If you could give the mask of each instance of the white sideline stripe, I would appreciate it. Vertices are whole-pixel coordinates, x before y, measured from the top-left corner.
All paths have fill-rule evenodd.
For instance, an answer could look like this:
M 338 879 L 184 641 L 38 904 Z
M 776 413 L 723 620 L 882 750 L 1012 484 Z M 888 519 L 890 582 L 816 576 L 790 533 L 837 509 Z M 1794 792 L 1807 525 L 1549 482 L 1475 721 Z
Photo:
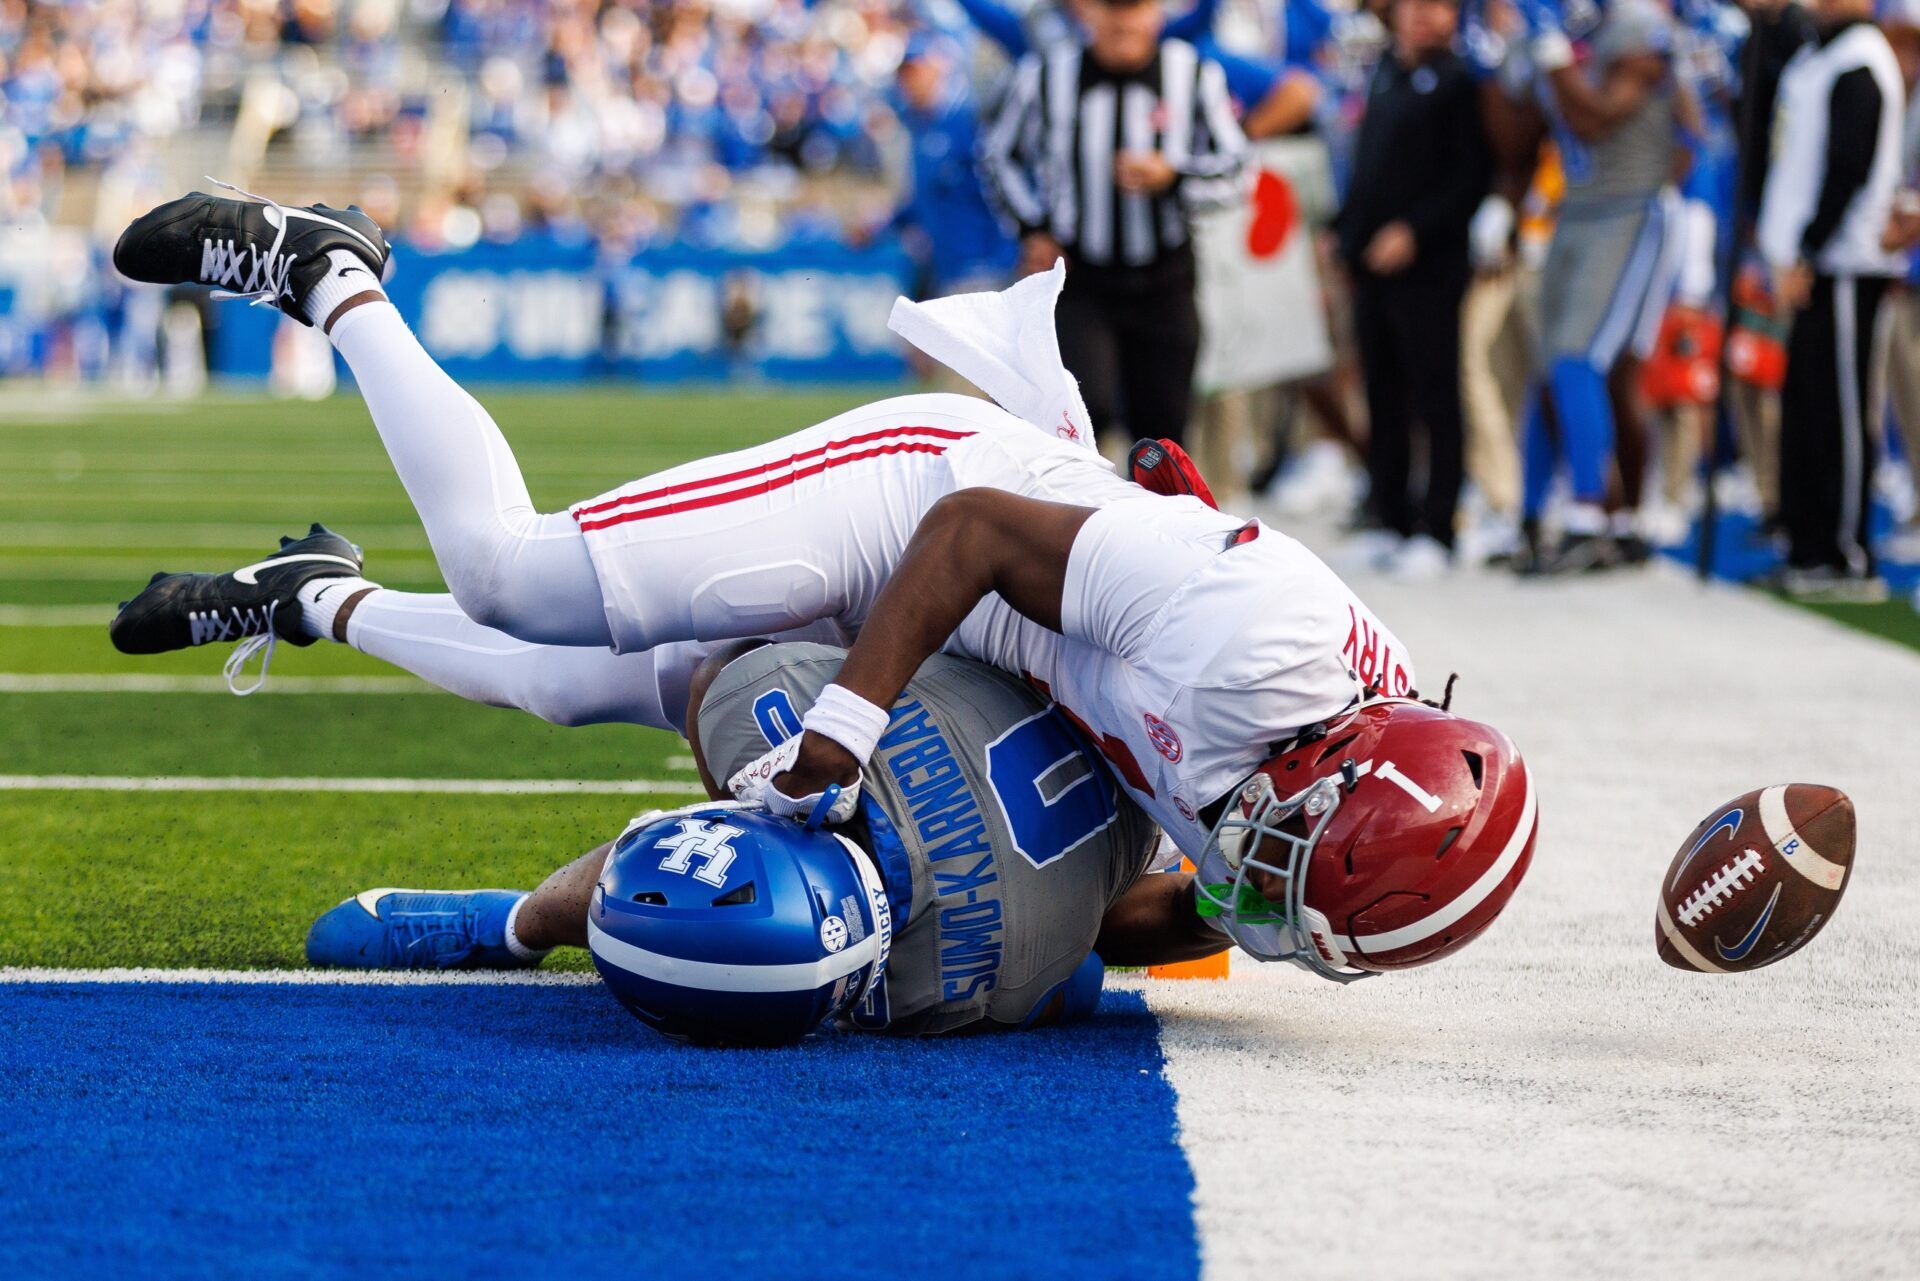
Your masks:
M 597 974 L 576 972 L 502 971 L 452 971 L 242 970 L 139 968 L 72 969 L 47 967 L 0 967 L 0 984 L 100 984 L 119 985 L 159 983 L 238 984 L 297 986 L 586 986 L 600 982 Z
M 104 625 L 111 620 L 115 609 L 109 605 L 33 606 L 0 605 L 0 627 L 63 627 L 93 625 Z
M 444 779 L 292 777 L 243 777 L 52 775 L 0 775 L 0 791 L 59 790 L 127 792 L 255 792 L 418 793 L 505 795 L 569 795 L 573 794 L 700 795 L 702 790 L 692 780 Z
M 176 676 L 137 674 L 28 674 L 0 673 L 0 693 L 111 693 L 226 694 L 230 692 L 223 676 Z M 269 686 L 271 693 L 307 695 L 349 695 L 444 694 L 442 690 L 416 678 L 403 676 L 347 677 L 276 677 Z

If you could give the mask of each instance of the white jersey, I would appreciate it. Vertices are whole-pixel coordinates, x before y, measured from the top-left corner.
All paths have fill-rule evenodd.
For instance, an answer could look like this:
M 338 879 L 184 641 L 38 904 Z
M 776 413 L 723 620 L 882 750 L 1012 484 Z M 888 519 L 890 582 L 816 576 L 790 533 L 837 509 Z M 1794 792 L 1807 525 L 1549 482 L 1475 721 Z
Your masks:
M 1214 510 L 1195 498 L 1157 496 L 1119 479 L 1098 459 L 1033 434 L 996 445 L 1028 462 L 1028 495 L 1098 508 L 1076 537 L 1067 570 L 1059 634 L 1033 623 L 995 597 L 982 601 L 945 648 L 1025 677 L 1047 693 L 1089 733 L 1139 802 L 1185 852 L 1195 853 L 1207 838 L 1198 812 L 1247 777 L 1281 740 L 1350 706 L 1367 686 L 1402 696 L 1415 686 L 1414 670 L 1403 646 L 1326 565 L 1300 543 L 1262 524 Z
M 686 465 L 577 506 L 617 646 L 624 651 L 678 641 L 768 635 L 827 620 L 850 641 L 858 632 L 925 510 L 946 493 L 979 486 L 1098 509 L 1077 536 L 1069 561 L 1059 634 L 1024 619 L 996 596 L 980 603 L 944 648 L 1023 677 L 1048 694 L 1086 730 L 1140 804 L 1190 856 L 1206 842 L 1198 812 L 1250 774 L 1280 740 L 1349 706 L 1367 685 L 1404 695 L 1416 680 L 1404 648 L 1327 567 L 1301 544 L 1263 525 L 1212 510 L 1196 499 L 1156 496 L 1121 478 L 1085 444 L 1057 438 L 980 399 L 923 394 L 882 401 L 759 448 Z

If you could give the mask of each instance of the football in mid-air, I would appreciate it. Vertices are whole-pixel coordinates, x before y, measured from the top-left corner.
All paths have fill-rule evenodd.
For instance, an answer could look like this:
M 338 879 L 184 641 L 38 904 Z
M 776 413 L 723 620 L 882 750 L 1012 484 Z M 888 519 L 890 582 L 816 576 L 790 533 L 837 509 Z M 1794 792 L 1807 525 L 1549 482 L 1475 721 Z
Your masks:
M 1850 874 L 1855 845 L 1855 816 L 1850 798 L 1833 787 L 1789 783 L 1756 790 L 1720 806 L 1689 835 L 1676 854 L 1661 885 L 1655 938 L 1660 958 L 1677 968 L 1708 973 L 1742 972 L 1771 964 L 1802 948 L 1832 918 Z

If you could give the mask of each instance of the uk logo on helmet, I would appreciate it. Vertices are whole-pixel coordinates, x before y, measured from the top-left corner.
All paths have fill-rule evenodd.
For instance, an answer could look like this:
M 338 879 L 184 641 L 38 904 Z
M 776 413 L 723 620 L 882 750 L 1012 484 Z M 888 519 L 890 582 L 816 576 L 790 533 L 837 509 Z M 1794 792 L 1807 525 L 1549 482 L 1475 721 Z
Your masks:
M 659 864 L 660 870 L 682 874 L 689 872 L 693 858 L 701 859 L 700 867 L 691 871 L 695 879 L 717 888 L 725 886 L 727 871 L 737 855 L 732 842 L 744 834 L 740 828 L 704 819 L 683 819 L 678 821 L 676 832 L 657 841 L 654 848 L 669 851 Z

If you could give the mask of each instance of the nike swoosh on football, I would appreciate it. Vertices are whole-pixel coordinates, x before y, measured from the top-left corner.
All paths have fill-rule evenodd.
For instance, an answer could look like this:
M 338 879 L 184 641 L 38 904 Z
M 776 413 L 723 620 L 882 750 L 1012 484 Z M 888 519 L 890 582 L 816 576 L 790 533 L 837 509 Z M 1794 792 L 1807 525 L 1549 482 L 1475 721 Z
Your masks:
M 1744 937 L 1732 948 L 1725 947 L 1716 935 L 1714 940 L 1715 948 L 1722 960 L 1739 962 L 1752 950 L 1769 921 L 1783 887 L 1776 883 L 1773 893 L 1763 911 Z
M 1737 831 L 1743 819 L 1743 809 L 1737 808 L 1724 815 L 1702 834 L 1693 847 L 1674 870 L 1670 887 L 1678 885 L 1681 875 L 1693 859 L 1715 834 L 1725 830 L 1730 836 Z
M 354 572 L 359 573 L 359 566 L 347 558 L 328 554 L 310 553 L 270 558 L 233 571 L 232 578 L 247 585 L 257 585 L 256 571 L 302 561 L 325 561 L 339 564 Z

